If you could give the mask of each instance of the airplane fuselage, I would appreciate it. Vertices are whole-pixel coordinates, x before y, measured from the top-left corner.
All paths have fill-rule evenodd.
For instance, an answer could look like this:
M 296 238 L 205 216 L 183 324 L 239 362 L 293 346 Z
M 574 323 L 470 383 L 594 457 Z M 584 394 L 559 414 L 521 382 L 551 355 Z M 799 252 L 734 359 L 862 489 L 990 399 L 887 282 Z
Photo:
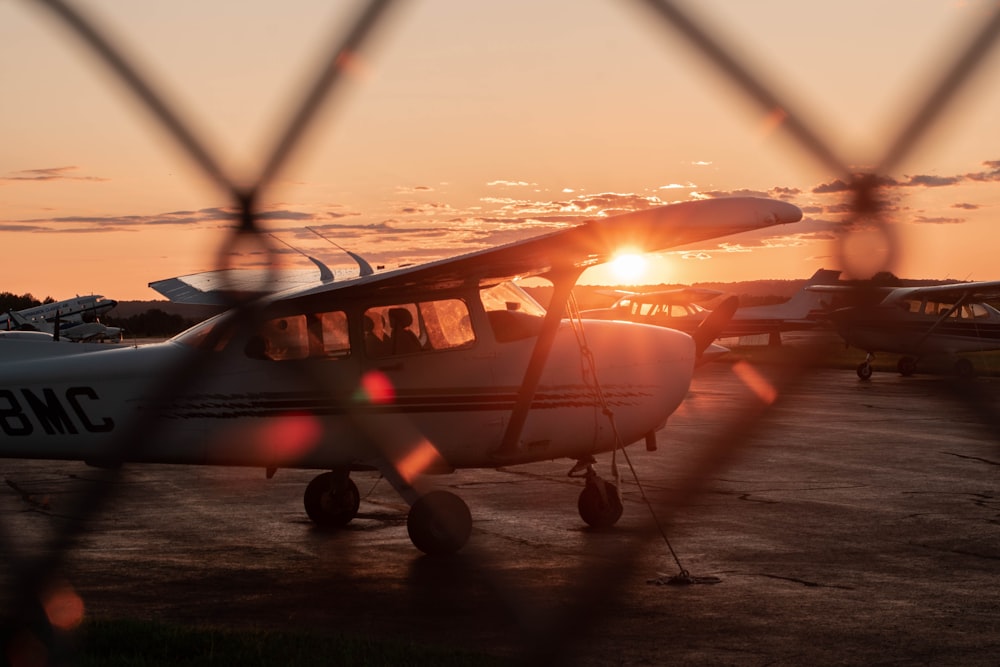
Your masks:
M 931 313 L 927 308 L 914 313 L 897 305 L 847 308 L 834 311 L 831 315 L 838 332 L 848 345 L 870 352 L 892 352 L 920 357 L 930 355 L 944 355 L 1000 349 L 1000 312 L 985 304 L 978 303 L 971 307 L 956 309 L 950 316 L 945 316 L 945 311 Z
M 418 314 L 422 347 L 404 352 L 366 350 L 363 320 L 393 310 L 376 303 L 350 303 L 320 312 L 310 304 L 266 314 L 263 322 L 227 333 L 209 349 L 202 349 L 208 333 L 197 329 L 166 343 L 66 354 L 66 346 L 26 340 L 0 341 L 0 357 L 4 370 L 0 386 L 0 456 L 84 460 L 109 463 L 129 461 L 332 469 L 375 467 L 384 459 L 429 472 L 561 458 L 578 459 L 639 440 L 663 425 L 688 391 L 695 354 L 691 337 L 673 330 L 621 322 L 585 322 L 583 331 L 597 368 L 589 369 L 576 333 L 566 320 L 559 327 L 525 423 L 513 448 L 499 452 L 536 339 L 528 329 L 502 332 L 496 320 L 513 317 L 512 313 L 488 314 L 474 293 L 447 294 L 403 305 Z M 173 371 L 188 366 L 191 372 L 173 387 L 162 387 Z M 263 355 L 255 346 L 261 332 L 270 337 L 271 352 Z M 464 319 L 445 324 L 450 308 L 457 308 Z M 223 320 L 203 325 L 206 330 L 226 326 Z M 614 428 L 604 412 L 606 406 L 614 415 Z M 301 318 L 302 336 L 294 332 Z

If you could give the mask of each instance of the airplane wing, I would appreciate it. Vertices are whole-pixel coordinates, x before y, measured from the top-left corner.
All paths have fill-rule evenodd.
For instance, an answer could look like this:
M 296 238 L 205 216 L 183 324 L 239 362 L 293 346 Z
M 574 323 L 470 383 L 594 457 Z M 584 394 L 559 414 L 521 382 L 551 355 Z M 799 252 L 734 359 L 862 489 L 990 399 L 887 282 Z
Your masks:
M 654 302 L 669 305 L 685 305 L 710 300 L 725 293 L 724 292 L 705 288 L 686 287 L 676 289 L 653 292 L 634 293 L 635 300 L 641 302 Z
M 315 286 L 315 291 L 356 289 L 363 285 L 366 292 L 384 291 L 445 289 L 473 280 L 483 284 L 498 283 L 511 279 L 578 270 L 607 261 L 621 247 L 646 252 L 675 247 L 714 238 L 800 220 L 803 213 L 796 206 L 776 200 L 750 197 L 735 197 L 681 203 L 589 221 L 577 226 L 501 246 L 416 266 L 373 274 L 362 269 L 360 277 L 344 281 L 317 280 L 313 271 L 222 270 L 199 273 L 151 282 L 149 286 L 174 302 L 219 305 L 231 304 L 234 297 L 252 297 Z
M 577 226 L 520 241 L 451 258 L 363 277 L 348 282 L 323 285 L 301 292 L 305 295 L 334 289 L 346 294 L 358 290 L 370 295 L 381 292 L 428 291 L 453 288 L 472 281 L 484 286 L 514 279 L 581 271 L 587 267 L 608 261 L 619 249 L 627 247 L 638 252 L 651 252 L 800 220 L 803 214 L 798 207 L 782 201 L 750 197 L 735 197 L 686 202 L 589 221 Z
M 150 282 L 148 286 L 173 302 L 208 305 L 226 305 L 239 298 L 251 298 L 272 292 L 310 285 L 319 282 L 315 272 L 307 269 L 292 269 L 273 273 L 264 269 L 227 269 L 197 273 Z
M 957 303 L 960 299 L 969 302 L 978 302 L 1000 299 L 1000 281 L 982 281 L 928 286 L 898 288 L 894 290 L 884 299 L 882 303 L 888 305 L 906 298 L 922 298 L 939 303 Z
M 355 270 L 337 269 L 332 270 L 317 259 L 306 256 L 319 270 L 319 274 L 310 269 L 283 269 L 272 271 L 265 269 L 228 269 L 202 272 L 150 282 L 148 286 L 158 292 L 172 302 L 205 305 L 230 305 L 234 300 L 254 298 L 265 294 L 353 277 L 359 273 Z M 371 267 L 361 258 L 349 253 L 358 260 L 362 276 L 372 271 Z

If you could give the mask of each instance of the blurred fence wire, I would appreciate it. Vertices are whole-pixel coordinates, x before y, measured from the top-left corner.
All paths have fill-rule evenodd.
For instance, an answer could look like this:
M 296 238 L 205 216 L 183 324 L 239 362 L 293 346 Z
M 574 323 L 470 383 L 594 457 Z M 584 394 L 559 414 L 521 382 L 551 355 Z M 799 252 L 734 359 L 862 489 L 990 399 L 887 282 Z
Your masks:
M 861 226 L 879 227 L 892 246 L 877 270 L 890 268 L 899 244 L 881 206 L 880 183 L 928 134 L 996 44 L 1000 25 L 1000 4 L 995 5 L 990 14 L 954 53 L 940 53 L 940 60 L 950 63 L 940 80 L 929 82 L 922 100 L 901 124 L 898 135 L 887 139 L 880 161 L 863 173 L 856 173 L 851 156 L 839 155 L 832 139 L 824 136 L 796 106 L 795 100 L 784 99 L 765 83 L 764 73 L 751 70 L 714 35 L 711 23 L 691 16 L 681 5 L 664 0 L 634 0 L 641 10 L 656 18 L 665 34 L 681 35 L 693 50 L 715 67 L 766 114 L 780 113 L 783 128 L 816 163 L 850 184 L 853 218 L 843 225 L 839 243 L 841 264 L 852 274 L 873 273 L 867 259 L 853 256 L 845 239 Z M 276 252 L 261 224 L 258 206 L 280 172 L 295 158 L 295 152 L 325 103 L 342 87 L 346 68 L 353 55 L 362 51 L 398 3 L 391 0 L 374 0 L 364 5 L 344 34 L 331 36 L 329 49 L 301 99 L 288 106 L 286 122 L 274 147 L 260 157 L 258 175 L 246 185 L 224 170 L 223 162 L 193 130 L 165 95 L 154 88 L 149 77 L 126 58 L 99 22 L 90 18 L 80 4 L 61 0 L 24 0 L 39 7 L 91 50 L 159 122 L 208 179 L 224 192 L 238 212 L 232 234 L 218 251 L 218 267 L 226 267 L 238 245 L 249 243 Z M 50 648 L 50 655 L 58 656 L 65 648 L 43 607 L 69 554 L 87 532 L 93 518 L 113 500 L 117 472 L 105 471 L 104 484 L 90 484 L 75 512 L 39 554 L 20 551 L 13 528 L 0 524 L 0 545 L 5 555 L 6 643 L 22 641 L 26 632 Z M 523 650 L 526 660 L 544 665 L 557 658 L 604 620 L 642 550 L 659 535 L 659 526 L 650 519 L 642 531 L 624 537 L 604 565 L 578 578 L 577 604 L 568 606 L 567 614 L 540 624 L 524 623 Z M 685 477 L 689 483 L 673 491 L 659 509 L 663 519 L 692 501 L 753 434 L 761 416 L 774 405 L 791 396 L 810 371 L 810 359 L 788 369 L 773 382 L 778 402 L 755 401 L 733 410 L 726 429 L 702 450 Z M 943 395 L 942 400 L 957 400 L 978 413 L 988 432 L 1000 432 L 991 403 L 978 394 L 974 384 Z M 163 378 L 158 391 L 164 397 L 171 396 L 208 369 L 201 358 Z M 156 424 L 144 423 L 120 437 L 121 452 L 141 442 L 140 432 L 154 429 Z

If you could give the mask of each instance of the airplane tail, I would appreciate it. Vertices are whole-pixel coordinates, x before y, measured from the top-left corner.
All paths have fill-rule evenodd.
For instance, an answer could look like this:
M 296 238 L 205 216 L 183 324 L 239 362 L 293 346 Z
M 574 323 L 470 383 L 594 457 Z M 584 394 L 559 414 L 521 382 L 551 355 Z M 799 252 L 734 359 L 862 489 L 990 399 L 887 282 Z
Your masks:
M 808 290 L 808 286 L 835 284 L 839 281 L 840 271 L 834 270 L 819 269 L 813 275 L 788 301 L 777 305 L 757 306 L 742 308 L 739 317 L 748 319 L 761 318 L 779 319 L 789 321 L 806 321 L 815 319 L 817 314 L 828 309 L 830 304 L 830 295 L 826 293 Z
M 697 356 L 700 361 L 715 339 L 719 337 L 732 318 L 739 306 L 738 296 L 729 296 L 720 303 L 699 325 L 692 335 L 695 342 Z
M 38 329 L 26 318 L 18 312 L 13 310 L 8 310 L 8 331 L 12 328 L 15 330 L 26 331 L 34 331 Z

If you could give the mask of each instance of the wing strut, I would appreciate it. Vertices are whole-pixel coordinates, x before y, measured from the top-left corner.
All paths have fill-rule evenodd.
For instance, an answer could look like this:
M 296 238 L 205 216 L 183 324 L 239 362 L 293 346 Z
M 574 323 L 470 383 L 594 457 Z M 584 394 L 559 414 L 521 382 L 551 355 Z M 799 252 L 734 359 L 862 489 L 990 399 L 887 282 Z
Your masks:
M 512 413 L 499 448 L 495 454 L 498 458 L 513 457 L 520 448 L 520 437 L 547 361 L 567 304 L 577 280 L 582 272 L 583 268 L 572 268 L 548 275 L 553 284 L 554 289 L 541 330 L 524 375 Z

